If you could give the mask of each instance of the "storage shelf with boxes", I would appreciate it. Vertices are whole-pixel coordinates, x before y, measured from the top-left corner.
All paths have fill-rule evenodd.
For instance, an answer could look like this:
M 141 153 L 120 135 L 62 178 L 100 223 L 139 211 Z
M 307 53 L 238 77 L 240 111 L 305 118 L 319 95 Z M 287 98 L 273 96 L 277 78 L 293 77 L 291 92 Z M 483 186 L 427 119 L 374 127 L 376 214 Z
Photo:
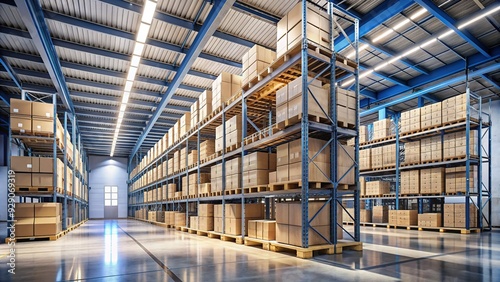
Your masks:
M 57 221 L 61 224 L 58 231 L 66 231 L 70 227 L 85 221 L 88 217 L 88 174 L 86 156 L 82 148 L 80 140 L 76 133 L 74 117 L 70 117 L 66 112 L 60 117 L 56 114 L 56 95 L 29 91 L 22 91 L 22 99 L 11 99 L 11 140 L 23 145 L 18 147 L 20 152 L 13 153 L 9 146 L 10 157 L 9 162 L 10 169 L 15 172 L 16 183 L 15 192 L 21 202 L 39 202 L 34 205 L 43 205 L 58 204 L 66 213 L 60 213 L 61 218 Z M 73 133 L 67 130 L 69 123 L 73 124 Z M 57 239 L 57 231 L 47 235 Z M 36 232 L 31 236 L 45 235 Z M 31 130 L 28 130 L 28 123 L 31 123 Z M 67 216 L 62 218 L 63 214 Z
M 273 199 L 303 199 L 289 204 L 300 210 L 315 206 L 318 202 L 310 201 L 309 196 L 320 195 L 335 200 L 345 194 L 357 194 L 357 151 L 346 144 L 348 139 L 357 135 L 357 93 L 339 88 L 330 87 L 332 74 L 337 78 L 348 73 L 355 74 L 358 66 L 354 61 L 338 56 L 334 62 L 330 61 L 329 32 L 330 15 L 312 5 L 307 5 L 309 45 L 301 50 L 300 12 L 302 8 L 300 2 L 282 21 L 280 25 L 286 27 L 278 39 L 286 38 L 286 45 L 278 54 L 257 45 L 243 55 L 243 77 L 223 72 L 213 83 L 211 91 L 204 91 L 189 113 L 183 116 L 143 158 L 134 157 L 129 180 L 129 216 L 143 219 L 151 212 L 163 211 L 184 218 L 169 225 L 187 227 L 191 230 L 212 231 L 233 236 L 244 236 L 250 231 L 258 239 L 270 238 L 278 223 L 273 221 L 274 213 L 268 210 L 270 204 L 264 205 L 266 196 L 274 196 Z M 314 237 L 316 233 L 301 221 L 290 225 L 292 238 L 281 243 L 304 247 L 319 244 L 336 244 L 343 235 L 343 230 L 332 228 L 341 221 L 342 207 L 320 204 L 320 210 L 329 215 L 332 208 L 340 212 L 325 223 L 314 227 L 321 229 L 321 236 Z M 213 223 L 203 211 L 215 201 Z M 355 228 L 353 237 L 359 242 L 359 228 Z M 310 238 L 292 237 L 305 232 Z M 253 216 L 252 209 L 257 205 L 259 212 Z M 307 57 L 308 65 L 302 65 L 303 58 Z M 164 220 L 174 221 L 165 214 Z M 309 216 L 319 211 L 312 209 Z M 337 112 L 337 116 L 331 116 L 331 112 Z M 309 103 L 305 110 L 303 103 Z
M 401 200 L 415 202 L 420 208 L 417 215 L 408 226 L 435 227 L 457 228 L 466 233 L 471 230 L 492 228 L 489 225 L 489 215 L 483 211 L 482 203 L 489 202 L 491 195 L 491 184 L 488 178 L 481 179 L 482 171 L 491 169 L 490 156 L 491 151 L 484 145 L 490 137 L 490 115 L 481 111 L 481 98 L 468 92 L 433 104 L 401 113 L 399 136 L 398 140 L 367 140 L 360 149 L 360 164 L 363 177 L 375 178 L 386 177 L 398 177 L 400 181 L 390 192 L 386 189 L 373 192 L 372 186 L 379 181 L 368 181 L 361 193 L 363 199 L 380 199 L 394 209 L 388 212 L 397 213 L 397 203 Z M 388 157 L 382 148 L 399 143 L 401 150 L 392 152 L 391 160 L 400 159 L 400 165 L 391 168 L 384 165 Z M 436 212 L 425 212 L 421 207 L 427 203 L 437 203 L 440 207 Z M 454 205 L 468 206 L 455 213 L 453 209 Z M 459 222 L 459 226 L 454 226 L 449 218 Z M 389 221 L 389 225 L 403 225 Z M 478 220 L 484 217 L 487 220 Z M 443 230 L 438 228 L 432 230 Z

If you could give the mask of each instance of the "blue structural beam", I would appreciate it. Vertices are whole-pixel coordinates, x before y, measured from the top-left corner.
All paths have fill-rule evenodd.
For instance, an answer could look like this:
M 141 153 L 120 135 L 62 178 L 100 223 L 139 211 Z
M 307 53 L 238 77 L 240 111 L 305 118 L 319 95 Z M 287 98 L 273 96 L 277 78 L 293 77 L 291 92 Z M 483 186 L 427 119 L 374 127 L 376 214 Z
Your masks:
M 365 15 L 360 19 L 359 34 L 360 38 L 384 22 L 388 20 L 401 12 L 413 4 L 414 4 L 413 0 L 401 0 L 399 1 L 385 1 L 380 4 Z M 335 46 L 335 50 L 340 51 L 346 48 L 350 45 L 348 40 L 343 37 L 339 37 L 334 41 Z M 352 26 L 346 29 L 346 33 L 351 37 L 349 39 L 352 43 L 354 40 L 354 28 Z
M 174 94 L 177 88 L 180 84 L 205 45 L 213 34 L 231 8 L 235 0 L 219 0 L 214 3 L 202 27 L 196 36 L 191 47 L 183 60 L 170 85 L 148 123 L 144 131 L 139 138 L 131 153 L 129 160 L 131 162 L 134 156 L 138 151 L 141 146 L 165 107 Z
M 0 93 L 0 98 L 6 105 L 10 106 L 10 99 L 15 97 L 13 97 L 13 96 L 7 93 L 1 92 Z M 0 81 L 0 85 L 2 84 Z
M 188 20 L 177 17 L 160 12 L 156 11 L 154 17 L 157 20 L 174 25 L 193 30 L 199 33 L 202 29 L 202 25 L 192 22 Z M 232 35 L 219 31 L 215 31 L 212 36 L 235 43 L 248 47 L 252 47 L 256 43 L 251 41 Z M 142 6 L 137 4 L 120 0 L 101 0 L 101 2 L 107 3 L 128 10 L 138 13 L 142 13 Z M 218 1 L 214 1 L 215 4 Z
M 370 109 L 361 112 L 359 116 L 364 116 L 375 113 L 384 108 L 402 103 L 422 96 L 428 93 L 438 90 L 451 84 L 454 84 L 465 80 L 466 78 L 465 74 L 437 84 L 415 92 L 404 96 L 400 98 L 391 101 L 382 105 L 374 107 Z M 482 68 L 477 71 L 469 73 L 469 78 L 473 78 L 480 75 L 494 71 L 498 70 L 500 67 L 500 63 L 496 63 L 483 68 Z
M 386 47 L 382 46 L 383 45 L 373 43 L 368 40 L 363 40 L 363 39 L 359 41 L 369 46 L 373 49 L 390 57 L 396 57 L 396 55 L 394 51 L 390 50 Z M 403 58 L 397 60 L 404 64 L 408 67 L 423 74 L 428 74 L 428 71 L 420 67 L 415 65 L 416 64 L 412 62 L 407 59 Z
M 397 85 L 381 91 L 377 93 L 377 102 L 397 96 L 408 91 L 447 77 L 460 72 L 464 72 L 465 64 L 461 59 L 452 63 L 432 71 L 427 75 L 421 75 L 407 81 L 408 86 Z M 469 57 L 469 68 L 473 68 L 500 58 L 500 46 L 492 49 L 490 53 L 491 57 L 487 57 L 480 53 L 475 54 Z M 360 101 L 360 108 L 366 107 L 372 102 L 368 99 L 364 99 Z
M 430 0 L 415 0 L 415 2 L 426 9 L 430 13 L 437 18 L 444 24 L 455 32 L 461 37 L 469 44 L 471 45 L 478 51 L 486 57 L 490 57 L 488 50 L 482 43 L 471 34 L 465 30 L 458 29 L 456 21 L 445 12 L 437 6 Z
M 1 53 L 0 54 L 0 63 L 7 72 L 8 73 L 10 77 L 19 89 L 22 90 L 22 84 L 20 80 L 18 78 L 16 73 L 15 72 L 3 57 Z
M 79 51 L 97 55 L 109 57 L 129 62 L 133 56 L 125 54 L 111 51 L 78 44 L 57 39 L 52 39 L 55 46 Z M 112 75 L 121 77 L 123 73 L 85 65 L 64 61 L 60 61 L 62 67 L 94 72 L 106 75 Z M 5 50 L 1 50 L 0 53 L 7 57 L 22 59 L 34 62 L 43 63 L 43 62 L 39 56 Z M 141 65 L 144 65 L 172 71 L 177 71 L 177 67 L 170 64 L 143 58 L 141 60 Z M 0 33 L 7 34 L 24 38 L 30 38 L 29 32 L 22 31 L 7 27 L 2 26 L 0 29 Z M 187 74 L 213 80 L 218 76 L 194 70 L 190 70 Z M 236 63 L 230 65 L 241 68 L 241 64 L 237 62 L 233 62 Z
M 239 11 L 264 20 L 269 22 L 273 24 L 277 24 L 281 18 L 278 17 L 267 12 L 239 1 L 236 1 L 233 6 L 233 10 L 234 9 Z
M 481 79 L 482 78 L 495 87 L 495 88 L 500 89 L 500 83 L 494 80 L 493 78 L 486 74 L 482 74 L 484 75 L 481 75 Z
M 65 78 L 62 71 L 55 48 L 52 42 L 49 31 L 44 18 L 42 8 L 39 1 L 33 0 L 15 0 L 15 2 L 20 14 L 23 15 L 22 19 L 29 32 L 34 44 L 46 67 L 61 99 L 66 108 L 72 113 L 74 113 L 73 105 L 66 85 Z

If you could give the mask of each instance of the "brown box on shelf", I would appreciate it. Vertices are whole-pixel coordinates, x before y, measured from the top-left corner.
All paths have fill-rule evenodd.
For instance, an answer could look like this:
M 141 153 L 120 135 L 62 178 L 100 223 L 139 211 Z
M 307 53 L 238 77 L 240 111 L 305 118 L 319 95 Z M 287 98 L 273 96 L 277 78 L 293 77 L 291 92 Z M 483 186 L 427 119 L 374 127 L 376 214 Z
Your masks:
M 21 218 L 33 218 L 35 217 L 34 208 L 35 203 L 16 203 L 15 206 L 14 218 L 16 219 Z
M 40 170 L 40 165 L 39 158 L 35 157 L 19 156 L 11 156 L 11 169 L 15 172 L 39 172 Z M 16 180 L 17 182 L 17 178 L 16 176 Z
M 33 117 L 32 122 L 32 126 L 31 126 L 33 134 L 37 134 L 52 135 L 54 132 L 54 120 L 52 119 L 37 118 Z
M 10 127 L 12 131 L 12 132 L 16 133 L 31 134 L 32 132 L 32 122 L 31 117 L 27 116 L 28 117 L 22 116 L 17 116 L 11 115 L 10 120 Z
M 297 226 L 289 225 L 289 240 L 288 244 L 298 246 L 302 246 L 302 226 Z M 328 244 L 328 242 L 323 239 L 320 235 L 315 232 L 309 232 L 309 239 L 308 241 L 310 246 Z M 328 239 L 330 238 L 330 225 L 324 225 L 322 226 L 318 226 L 314 227 L 318 232 Z
M 329 162 L 330 158 L 330 150 L 329 146 L 320 152 L 321 148 L 328 142 L 319 139 L 309 138 L 309 148 L 308 146 L 309 151 L 308 156 L 311 158 L 317 154 L 316 159 L 315 157 L 314 162 Z M 288 143 L 289 152 L 288 155 L 289 156 L 288 163 L 290 164 L 300 162 L 302 161 L 302 152 L 301 139 L 297 139 Z
M 37 187 L 53 187 L 53 174 L 36 173 L 32 173 L 32 186 Z M 57 186 L 62 188 L 62 183 L 61 184 Z M 61 180 L 62 181 L 62 178 L 58 178 Z
M 269 181 L 269 184 L 272 184 L 277 182 L 277 172 L 275 171 L 271 172 L 270 171 L 268 177 Z
M 32 114 L 30 114 L 34 117 L 40 118 L 53 119 L 54 115 L 54 105 L 51 103 L 35 102 L 31 102 L 32 104 Z
M 314 163 L 309 163 L 308 171 L 309 175 L 309 182 L 329 182 L 330 172 L 330 163 L 322 162 L 315 161 Z M 296 180 L 300 180 L 302 176 L 302 162 L 294 163 L 288 165 L 289 174 L 288 177 L 289 181 Z M 278 166 L 278 173 L 281 172 Z M 281 175 L 277 176 L 281 178 Z
M 388 221 L 389 225 L 398 225 L 398 210 L 389 210 L 388 213 Z
M 199 208 L 198 213 L 199 216 L 212 217 L 214 216 L 214 205 L 212 204 L 199 204 Z
M 277 159 L 277 166 L 279 166 L 288 165 L 289 161 L 289 145 L 290 144 L 287 143 L 277 146 L 277 155 L 276 153 Z
M 442 221 L 442 214 L 440 213 L 425 213 L 423 214 L 418 214 L 418 225 L 424 227 L 441 227 L 443 226 Z
M 249 220 L 247 227 L 248 231 L 248 237 L 251 238 L 257 238 L 257 221 L 259 220 Z
M 280 243 L 289 244 L 289 226 L 290 225 L 277 223 L 276 226 L 276 241 Z
M 288 84 L 285 85 L 285 86 L 277 90 L 276 91 L 276 107 L 286 104 L 286 103 L 288 100 Z
M 36 236 L 40 236 L 55 235 L 62 231 L 61 217 L 60 216 L 56 216 L 54 217 L 47 217 L 35 218 L 34 221 L 34 235 Z
M 418 221 L 418 211 L 416 210 L 398 210 L 397 213 L 398 214 L 397 225 L 406 226 L 412 226 L 417 225 Z
M 164 214 L 164 220 L 165 224 L 170 225 L 174 225 L 175 223 L 175 213 L 177 212 L 171 211 L 165 211 Z
M 15 232 L 16 237 L 30 237 L 34 236 L 34 224 L 35 220 L 33 217 L 29 218 L 17 218 L 17 216 L 16 215 Z M 16 207 L 17 209 L 17 205 L 16 203 Z
M 257 237 L 258 239 L 269 240 L 276 240 L 276 221 L 270 220 L 258 220 L 257 223 Z
M 289 171 L 289 165 L 281 165 L 277 167 L 276 176 L 276 182 L 290 181 L 288 180 L 290 179 L 289 176 L 290 176 Z
M 198 229 L 201 230 L 206 231 L 210 231 L 214 230 L 214 217 L 202 216 L 198 216 Z
M 269 184 L 269 171 L 267 170 L 253 170 L 249 171 L 244 171 L 243 174 L 243 188 L 248 187 L 260 185 L 265 185 Z
M 190 216 L 189 219 L 189 228 L 197 230 L 199 229 L 199 225 L 198 216 Z
M 284 224 L 288 225 L 289 223 L 289 204 L 287 203 L 276 203 L 276 220 L 277 224 Z
M 387 223 L 388 221 L 388 207 L 386 206 L 373 206 L 372 211 L 372 222 L 375 223 Z
M 329 100 L 328 93 L 326 89 L 320 87 L 316 87 L 311 85 L 309 88 L 312 92 L 308 92 L 309 101 L 308 108 L 308 115 L 322 118 L 327 119 L 327 117 L 324 112 L 329 113 Z M 302 117 L 302 97 L 298 96 L 288 101 L 288 119 L 295 117 Z M 316 99 L 314 101 L 313 94 Z M 290 92 L 289 95 L 290 98 Z
M 18 99 L 11 98 L 10 101 L 10 114 L 13 115 L 20 115 L 29 116 L 29 118 L 32 114 L 32 103 L 31 101 Z
M 61 203 L 36 203 L 34 207 L 35 214 L 35 218 L 44 217 L 53 217 L 60 216 L 62 213 L 62 207 Z
M 176 227 L 181 226 L 186 226 L 186 214 L 181 212 L 176 212 L 175 215 L 175 225 Z
M 289 202 L 288 223 L 289 225 L 302 226 L 302 210 L 300 202 Z M 327 204 L 321 211 L 314 219 L 310 224 L 313 227 L 325 225 L 330 225 L 330 204 Z M 309 220 L 325 205 L 325 202 L 308 202 L 308 208 Z

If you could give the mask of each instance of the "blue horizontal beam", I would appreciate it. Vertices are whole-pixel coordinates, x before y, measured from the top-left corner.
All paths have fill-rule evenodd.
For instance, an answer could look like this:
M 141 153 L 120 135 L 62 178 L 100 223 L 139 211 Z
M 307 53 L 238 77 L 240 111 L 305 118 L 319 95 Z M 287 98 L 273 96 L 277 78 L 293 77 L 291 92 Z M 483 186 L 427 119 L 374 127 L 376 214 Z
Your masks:
M 434 4 L 431 0 L 415 0 L 415 2 L 426 9 L 430 13 L 437 18 L 445 25 L 456 33 L 462 38 L 469 44 L 486 57 L 490 57 L 488 50 L 482 43 L 471 34 L 465 30 L 458 29 L 456 21 L 440 8 Z
M 22 19 L 29 32 L 30 36 L 48 71 L 59 96 L 66 108 L 72 113 L 74 113 L 73 107 L 69 92 L 66 85 L 65 78 L 62 72 L 57 53 L 53 44 L 47 24 L 46 24 L 41 5 L 39 1 L 31 0 L 15 0 L 15 3 L 20 14 L 23 15 Z
M 104 111 L 115 112 L 115 113 L 119 112 L 119 106 L 101 105 L 92 103 L 75 101 L 74 103 L 76 108 L 79 108 L 91 110 L 100 110 Z M 127 113 L 150 116 L 154 113 L 153 112 L 148 110 L 135 109 L 130 107 L 127 107 Z M 161 118 L 168 116 L 173 114 L 169 113 L 163 112 Z M 169 107 L 166 108 L 169 109 Z
M 0 52 L 0 63 L 7 72 L 8 73 L 10 77 L 20 90 L 22 90 L 22 84 L 20 80 L 18 78 L 16 73 L 15 72 L 3 57 L 1 51 Z
M 392 57 L 396 57 L 395 52 L 379 44 L 376 44 L 369 41 L 369 40 L 362 39 L 359 41 L 365 44 L 366 44 L 377 51 L 386 55 L 387 56 Z M 414 63 L 404 58 L 402 58 L 398 60 L 408 67 L 414 70 L 423 74 L 428 74 L 428 71 L 418 66 Z
M 398 1 L 385 1 L 380 4 L 365 15 L 360 19 L 359 34 L 360 39 L 365 35 L 384 22 L 388 20 L 401 12 L 413 4 L 413 0 L 400 0 Z M 335 50 L 340 51 L 346 48 L 350 45 L 348 40 L 343 37 L 339 37 L 334 41 L 335 46 Z M 346 29 L 346 34 L 350 37 L 350 41 L 353 42 L 354 40 L 354 28 L 352 26 Z
M 448 86 L 449 85 L 457 83 L 465 80 L 466 78 L 465 74 L 456 77 L 426 88 L 404 96 L 404 97 L 399 98 L 384 104 L 384 105 L 377 106 L 367 110 L 361 112 L 359 116 L 366 116 L 377 112 L 381 109 L 408 101 L 422 96 L 424 95 Z M 496 63 L 487 67 L 479 69 L 478 71 L 469 73 L 469 78 L 473 78 L 489 72 L 494 71 L 500 69 L 500 63 Z
M 239 11 L 264 20 L 269 22 L 273 24 L 277 24 L 281 18 L 278 17 L 267 12 L 254 7 L 242 2 L 236 1 L 233 6 L 233 10 L 234 9 Z
M 133 56 L 125 54 L 93 47 L 83 45 L 53 38 L 52 40 L 55 46 L 78 51 L 113 58 L 129 62 Z M 143 58 L 141 60 L 141 65 L 153 67 L 173 71 L 177 71 L 177 67 L 170 64 Z M 35 62 L 43 63 L 40 57 L 33 55 L 5 50 L 1 51 L 8 57 L 23 59 Z M 0 33 L 16 36 L 29 39 L 30 37 L 29 33 L 24 31 L 19 30 L 3 26 L 0 29 Z M 217 76 L 195 70 L 189 70 L 188 74 L 208 79 L 215 80 Z M 61 61 L 61 66 L 71 68 L 72 64 L 81 66 L 81 64 L 77 64 L 65 61 Z M 241 68 L 241 64 L 240 64 L 237 66 Z
M 458 60 L 452 63 L 434 70 L 429 73 L 429 75 L 421 75 L 407 81 L 408 86 L 397 85 L 378 92 L 377 102 L 397 96 L 406 92 L 412 89 L 416 89 L 417 88 L 460 72 L 464 72 L 465 66 L 464 62 L 462 60 Z M 486 63 L 493 61 L 500 58 L 500 46 L 492 49 L 490 53 L 491 57 L 487 57 L 480 53 L 477 53 L 469 57 L 469 68 L 474 68 Z M 360 100 L 360 107 L 366 107 L 372 102 L 367 99 Z

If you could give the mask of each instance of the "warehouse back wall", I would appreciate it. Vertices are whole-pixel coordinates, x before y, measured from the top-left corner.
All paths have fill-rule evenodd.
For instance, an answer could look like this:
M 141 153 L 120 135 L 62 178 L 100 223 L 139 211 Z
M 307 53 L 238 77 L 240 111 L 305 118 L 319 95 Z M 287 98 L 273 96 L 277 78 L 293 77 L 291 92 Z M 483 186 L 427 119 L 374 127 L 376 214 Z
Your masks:
M 497 156 L 500 156 L 500 125 L 498 121 L 500 120 L 500 101 L 495 101 L 491 103 L 492 135 L 492 149 L 491 153 L 492 165 L 491 163 L 492 171 L 491 185 L 492 193 L 492 226 L 500 227 L 500 176 L 498 173 L 498 169 L 500 166 L 500 158 Z M 488 112 L 488 104 L 483 104 L 483 110 Z M 486 181 L 487 173 L 483 173 L 483 180 Z M 483 145 L 487 149 L 488 143 L 483 141 Z
M 112 158 L 104 156 L 90 156 L 89 161 L 90 168 L 89 181 L 89 186 L 92 188 L 89 192 L 89 219 L 95 219 L 104 218 L 104 186 L 110 185 L 114 185 L 118 186 L 118 218 L 127 218 L 127 181 L 128 177 L 127 168 L 127 158 Z

